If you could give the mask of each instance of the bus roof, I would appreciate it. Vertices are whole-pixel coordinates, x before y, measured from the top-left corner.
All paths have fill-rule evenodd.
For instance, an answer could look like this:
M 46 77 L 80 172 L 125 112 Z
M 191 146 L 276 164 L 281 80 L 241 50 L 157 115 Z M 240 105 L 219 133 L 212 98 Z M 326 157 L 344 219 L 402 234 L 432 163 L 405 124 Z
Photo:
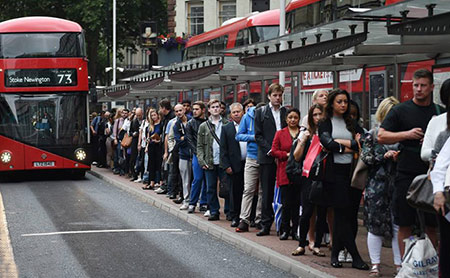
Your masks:
M 213 40 L 214 39 L 223 36 L 232 32 L 236 32 L 240 30 L 248 27 L 257 26 L 270 26 L 279 25 L 279 16 L 280 14 L 279 9 L 275 9 L 251 15 L 237 21 L 220 27 L 198 35 L 191 37 L 186 44 L 186 48 L 202 43 Z
M 318 2 L 320 1 L 318 0 L 292 0 L 286 7 L 286 12 L 288 12 L 313 3 Z
M 77 23 L 67 20 L 58 18 L 50 17 L 37 17 L 25 17 L 8 20 L 0 23 L 0 33 L 15 33 L 38 32 L 81 32 L 82 30 L 81 26 Z

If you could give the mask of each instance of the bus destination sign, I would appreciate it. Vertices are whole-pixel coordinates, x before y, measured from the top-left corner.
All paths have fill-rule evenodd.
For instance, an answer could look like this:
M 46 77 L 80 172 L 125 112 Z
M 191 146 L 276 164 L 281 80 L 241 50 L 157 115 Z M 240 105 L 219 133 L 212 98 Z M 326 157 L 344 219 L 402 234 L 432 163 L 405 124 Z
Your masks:
M 17 69 L 13 70 L 5 70 L 5 87 L 49 87 L 72 86 L 77 86 L 77 74 L 76 69 Z

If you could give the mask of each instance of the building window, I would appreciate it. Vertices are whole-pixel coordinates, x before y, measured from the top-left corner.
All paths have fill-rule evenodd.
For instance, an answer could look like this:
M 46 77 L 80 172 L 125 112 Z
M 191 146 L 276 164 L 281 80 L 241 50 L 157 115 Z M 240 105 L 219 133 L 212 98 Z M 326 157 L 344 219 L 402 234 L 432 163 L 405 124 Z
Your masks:
M 202 2 L 197 4 L 189 4 L 188 7 L 188 18 L 187 16 L 189 29 L 189 34 L 194 35 L 200 34 L 204 32 L 204 10 Z
M 219 25 L 221 25 L 226 21 L 228 20 L 236 17 L 236 5 L 235 1 L 221 1 L 220 3 L 219 10 Z

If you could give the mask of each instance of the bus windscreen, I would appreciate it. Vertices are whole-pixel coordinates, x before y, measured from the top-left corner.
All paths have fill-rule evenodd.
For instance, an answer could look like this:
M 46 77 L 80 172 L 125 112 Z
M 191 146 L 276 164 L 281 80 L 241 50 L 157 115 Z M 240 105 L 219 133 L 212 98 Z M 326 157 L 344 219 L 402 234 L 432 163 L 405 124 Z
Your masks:
M 0 135 L 38 147 L 53 146 L 66 146 L 79 145 L 87 142 L 87 125 L 86 104 L 87 101 L 85 93 L 65 93 L 36 95 L 16 94 L 0 94 Z
M 85 57 L 83 34 L 79 33 L 5 33 L 0 35 L 0 58 L 34 58 L 57 57 Z

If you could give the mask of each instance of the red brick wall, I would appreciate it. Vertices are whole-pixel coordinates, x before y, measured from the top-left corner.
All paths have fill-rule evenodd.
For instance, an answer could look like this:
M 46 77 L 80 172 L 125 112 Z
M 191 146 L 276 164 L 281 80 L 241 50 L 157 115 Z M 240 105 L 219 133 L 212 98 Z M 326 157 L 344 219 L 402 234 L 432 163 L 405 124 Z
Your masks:
M 168 33 L 171 34 L 175 32 L 176 23 L 175 21 L 176 9 L 175 11 L 176 0 L 167 0 L 167 5 L 168 23 Z M 179 35 L 181 35 L 180 33 Z

